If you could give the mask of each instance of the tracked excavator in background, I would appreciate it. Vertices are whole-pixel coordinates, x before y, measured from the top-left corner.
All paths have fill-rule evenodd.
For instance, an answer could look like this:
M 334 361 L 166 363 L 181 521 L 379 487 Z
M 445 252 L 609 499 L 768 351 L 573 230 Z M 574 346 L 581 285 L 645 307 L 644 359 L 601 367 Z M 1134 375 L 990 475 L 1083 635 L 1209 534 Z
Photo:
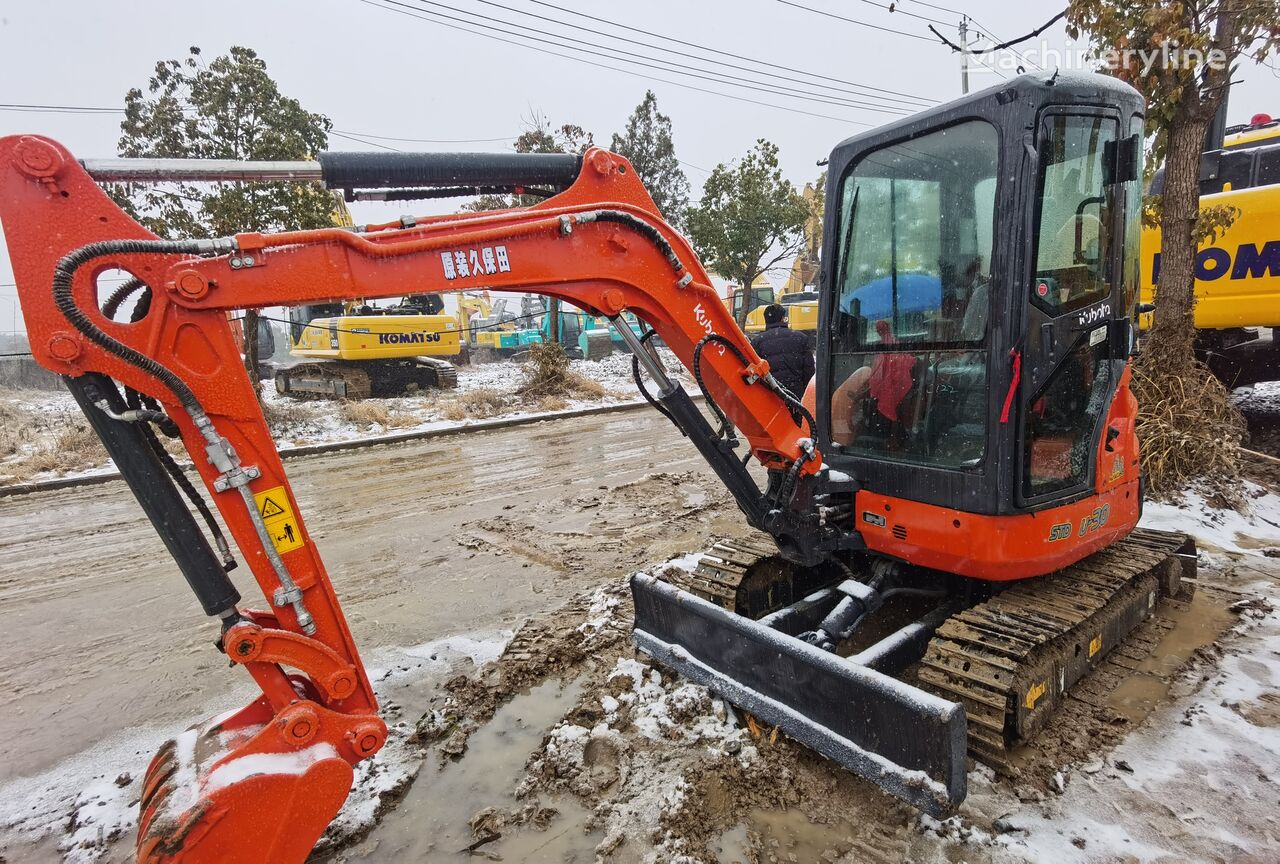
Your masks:
M 216 647 L 262 690 L 246 707 L 192 728 L 161 748 L 146 773 L 137 841 L 139 861 L 302 861 L 348 795 L 355 764 L 374 755 L 387 739 L 371 683 L 238 356 L 226 314 L 236 309 L 401 295 L 405 283 L 451 292 L 480 286 L 546 294 L 616 321 L 628 310 L 647 325 L 641 337 L 622 325 L 650 400 L 706 459 L 757 534 L 715 546 L 687 576 L 632 576 L 637 647 L 886 791 L 936 815 L 965 798 L 967 753 L 997 764 L 1041 725 L 1074 685 L 1195 568 L 1187 537 L 1137 529 L 1143 497 L 1129 368 L 1134 343 L 1142 98 L 1110 77 L 1027 75 L 836 145 L 830 157 L 815 378 L 805 395 L 779 387 L 719 298 L 689 244 L 662 219 L 630 165 L 618 155 L 321 153 L 317 162 L 263 164 L 79 159 L 38 135 L 0 138 L 0 211 L 35 357 L 63 376 L 221 635 Z M 538 188 L 552 194 L 528 209 L 438 216 L 353 230 L 330 229 L 161 241 L 123 213 L 94 182 L 175 178 L 190 180 L 308 178 L 338 189 Z M 155 433 L 179 434 L 269 608 L 245 605 L 227 573 L 236 560 L 211 516 L 202 530 L 176 487 Z M 146 313 L 124 323 L 102 314 L 94 274 L 113 266 L 134 274 L 147 301 Z M 644 345 L 657 333 L 706 395 L 705 414 Z

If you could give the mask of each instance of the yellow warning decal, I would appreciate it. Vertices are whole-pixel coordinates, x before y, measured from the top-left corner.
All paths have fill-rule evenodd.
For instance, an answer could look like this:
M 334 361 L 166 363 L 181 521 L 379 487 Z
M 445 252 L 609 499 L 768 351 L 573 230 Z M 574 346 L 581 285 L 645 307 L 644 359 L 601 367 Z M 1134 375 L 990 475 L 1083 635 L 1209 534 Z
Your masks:
M 283 553 L 305 546 L 298 523 L 294 515 L 284 486 L 278 486 L 254 496 L 257 509 L 263 519 L 276 551 Z
M 1095 656 L 1100 650 L 1102 646 L 1102 637 L 1100 633 L 1092 639 L 1089 644 L 1089 648 L 1088 657 L 1091 658 Z
M 1037 702 L 1047 691 L 1047 682 L 1041 682 L 1032 686 L 1027 692 L 1024 703 L 1026 710 L 1033 710 Z

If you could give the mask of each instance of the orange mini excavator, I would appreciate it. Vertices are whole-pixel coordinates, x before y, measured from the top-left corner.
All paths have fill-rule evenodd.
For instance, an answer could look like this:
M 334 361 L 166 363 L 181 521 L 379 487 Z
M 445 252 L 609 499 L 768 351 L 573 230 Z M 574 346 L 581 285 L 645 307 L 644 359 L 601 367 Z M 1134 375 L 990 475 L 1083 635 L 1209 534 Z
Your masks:
M 629 164 L 618 155 L 323 153 L 315 163 L 253 163 L 80 159 L 38 135 L 0 138 L 0 209 L 34 357 L 64 378 L 208 615 L 221 621 L 220 651 L 262 688 L 249 706 L 181 734 L 157 754 L 146 776 L 137 842 L 140 861 L 302 861 L 348 795 L 355 764 L 376 754 L 386 738 L 371 684 L 237 352 L 227 314 L 240 309 L 402 295 L 406 284 L 434 291 L 489 289 L 540 292 L 612 320 L 650 380 L 648 398 L 704 456 L 758 534 L 711 548 L 687 576 L 632 578 L 638 647 L 868 780 L 934 814 L 965 797 L 966 752 L 997 764 L 1195 565 L 1185 537 L 1136 530 L 1143 498 L 1128 369 L 1134 344 L 1142 99 L 1110 77 L 1027 75 L 836 145 L 830 156 L 815 379 L 805 395 L 782 389 L 729 315 L 688 242 L 665 222 Z M 415 190 L 423 196 L 534 187 L 548 196 L 528 209 L 404 219 L 388 224 L 194 240 L 159 240 L 115 206 L 96 181 L 313 179 L 332 189 Z M 234 560 L 206 506 L 159 445 L 157 433 L 180 436 L 270 610 L 249 610 L 228 576 Z M 690 371 L 706 397 L 705 415 L 644 344 L 656 333 Z M 94 280 L 111 267 L 133 274 L 128 287 L 101 304 Z M 639 336 L 621 320 L 627 311 L 649 325 Z M 193 518 L 182 491 L 199 501 L 207 526 Z

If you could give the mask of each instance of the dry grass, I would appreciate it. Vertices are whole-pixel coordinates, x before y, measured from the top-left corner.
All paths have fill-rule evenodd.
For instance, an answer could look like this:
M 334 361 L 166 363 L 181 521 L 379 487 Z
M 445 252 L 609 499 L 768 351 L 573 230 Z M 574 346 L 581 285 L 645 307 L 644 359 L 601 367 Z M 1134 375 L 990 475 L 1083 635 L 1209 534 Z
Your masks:
M 1235 507 L 1240 504 L 1241 442 L 1246 430 L 1243 418 L 1230 403 L 1228 391 L 1203 364 L 1196 362 L 1183 375 L 1151 374 L 1140 358 L 1134 370 L 1132 387 L 1140 408 L 1137 429 L 1141 445 L 1142 470 L 1146 476 L 1148 494 L 1159 500 L 1170 500 L 1193 483 Z
M 478 388 L 459 395 L 442 403 L 440 409 L 443 416 L 450 421 L 458 421 L 470 418 L 478 419 L 492 417 L 504 411 L 508 405 L 511 397 L 499 390 L 492 388 Z
M 0 403 L 0 457 L 12 459 L 0 468 L 0 476 L 9 482 L 23 482 L 41 473 L 49 472 L 58 474 L 100 466 L 107 460 L 108 456 L 98 437 L 83 419 L 78 418 L 62 424 L 63 428 L 48 441 L 33 448 L 31 444 L 42 436 L 35 427 L 36 413 L 19 405 Z
M 567 356 L 562 345 L 558 343 L 544 342 L 531 345 L 528 354 L 529 358 L 523 366 L 524 381 L 517 390 L 518 394 L 528 401 L 539 403 L 549 397 L 555 397 L 562 400 L 570 398 L 595 399 L 603 398 L 609 393 L 603 385 L 572 370 Z
M 17 454 L 32 439 L 32 412 L 15 403 L 5 400 L 0 400 L 0 458 L 6 458 Z
M 384 403 L 370 401 L 348 401 L 340 403 L 340 413 L 345 420 L 359 426 L 367 428 L 376 425 L 385 429 L 400 428 L 417 425 L 420 421 L 414 416 L 388 408 Z
M 268 425 L 273 431 L 289 424 L 300 423 L 315 419 L 315 411 L 311 406 L 299 403 L 275 402 L 262 402 L 263 413 Z

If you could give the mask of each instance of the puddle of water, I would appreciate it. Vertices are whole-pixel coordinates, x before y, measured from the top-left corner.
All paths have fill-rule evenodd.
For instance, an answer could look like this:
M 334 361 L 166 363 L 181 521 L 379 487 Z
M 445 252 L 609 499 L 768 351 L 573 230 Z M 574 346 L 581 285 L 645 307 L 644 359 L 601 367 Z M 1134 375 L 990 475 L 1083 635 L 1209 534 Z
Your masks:
M 1189 603 L 1170 604 L 1161 613 L 1174 621 L 1174 627 L 1166 632 L 1152 654 L 1140 661 L 1135 668 L 1108 697 L 1108 704 L 1134 723 L 1140 722 L 1159 704 L 1168 697 L 1171 683 L 1168 678 L 1184 665 L 1196 650 L 1212 644 L 1234 623 L 1234 618 L 1227 610 L 1217 605 L 1202 592 L 1198 592 Z
M 744 824 L 738 824 L 722 835 L 717 841 L 713 841 L 711 851 L 716 857 L 718 864 L 747 864 L 753 860 L 750 854 L 750 840 L 748 836 L 748 827 Z
M 561 813 L 546 830 L 509 829 L 500 840 L 481 847 L 473 857 L 463 850 L 475 840 L 468 822 L 483 807 L 515 808 L 518 803 L 512 793 L 522 775 L 527 757 L 536 749 L 551 726 L 575 703 L 582 686 L 576 682 L 564 685 L 552 679 L 515 698 L 497 711 L 492 720 L 470 737 L 464 758 L 437 769 L 435 755 L 430 756 L 404 799 L 387 815 L 369 837 L 346 854 L 347 860 L 437 862 L 478 861 L 494 855 L 509 863 L 548 861 L 591 861 L 600 837 L 588 834 L 582 827 L 590 814 L 571 800 L 549 802 Z
M 812 823 L 800 810 L 768 810 L 757 808 L 749 812 L 746 823 L 735 826 L 721 836 L 712 849 L 720 864 L 744 864 L 760 857 L 753 852 L 753 846 L 763 853 L 763 860 L 814 862 L 823 860 L 823 854 L 832 850 L 842 855 L 851 848 L 847 840 L 853 833 L 853 827 L 845 821 L 830 825 Z M 758 848 L 751 840 L 750 835 L 759 837 Z

